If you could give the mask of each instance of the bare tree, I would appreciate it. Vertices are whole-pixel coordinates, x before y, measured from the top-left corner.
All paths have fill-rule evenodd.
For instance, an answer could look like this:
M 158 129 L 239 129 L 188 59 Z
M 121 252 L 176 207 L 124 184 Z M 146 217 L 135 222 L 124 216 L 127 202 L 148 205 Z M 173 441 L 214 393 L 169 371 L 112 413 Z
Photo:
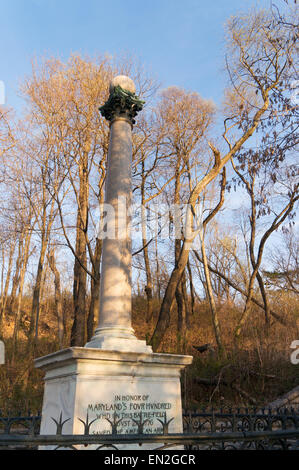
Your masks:
M 0 105 L 0 157 L 1 157 L 13 148 L 15 144 L 16 140 L 15 133 L 13 128 L 12 119 L 12 111 Z
M 98 106 L 107 100 L 110 80 L 114 74 L 130 69 L 142 93 L 149 94 L 153 86 L 151 80 L 146 78 L 142 71 L 132 67 L 129 62 L 114 64 L 105 57 L 99 57 L 97 61 L 73 55 L 66 64 L 54 59 L 45 60 L 39 67 L 33 67 L 32 75 L 24 85 L 23 90 L 28 99 L 34 119 L 38 125 L 45 143 L 50 146 L 51 171 L 48 175 L 48 192 L 55 201 L 58 212 L 61 229 L 67 245 L 74 257 L 74 269 L 73 292 L 74 316 L 71 338 L 71 345 L 82 346 L 92 334 L 94 323 L 94 317 L 98 315 L 98 296 L 100 277 L 101 242 L 97 237 L 96 228 L 99 216 L 98 206 L 103 200 L 103 195 L 108 145 L 108 126 L 104 119 L 99 117 Z M 52 168 L 59 168 L 61 184 L 55 184 Z M 88 282 L 91 278 L 91 300 L 88 312 Z
M 224 167 L 244 146 L 257 129 L 263 125 L 263 119 L 269 118 L 269 114 L 274 112 L 277 90 L 282 91 L 284 78 L 289 79 L 288 73 L 291 67 L 290 58 L 295 49 L 293 34 L 282 29 L 273 18 L 265 12 L 250 13 L 239 17 L 234 17 L 229 21 L 227 31 L 227 41 L 230 52 L 227 62 L 229 73 L 233 82 L 235 99 L 231 111 L 225 119 L 223 136 L 229 147 L 228 152 L 223 154 L 213 143 L 209 144 L 214 156 L 214 165 L 196 183 L 193 187 L 189 197 L 188 202 L 195 214 L 195 206 L 202 191 L 217 177 Z M 158 322 L 151 341 L 156 350 L 161 342 L 168 324 L 167 320 L 174 298 L 175 292 L 189 258 L 189 253 L 193 242 L 198 233 L 195 231 L 191 237 L 184 237 L 179 257 L 171 274 L 161 307 Z M 251 103 L 248 99 L 255 96 L 257 100 Z M 192 216 L 190 215 L 189 225 L 192 226 L 191 222 Z M 239 111 L 244 109 L 244 114 Z M 239 112 L 235 113 L 236 108 Z
M 181 230 L 177 220 L 180 216 L 182 204 L 186 204 L 190 190 L 191 178 L 197 176 L 194 167 L 196 162 L 195 157 L 203 146 L 204 137 L 213 119 L 214 107 L 210 101 L 204 100 L 196 93 L 187 92 L 174 86 L 162 92 L 160 101 L 155 111 L 155 117 L 158 133 L 163 138 L 159 138 L 159 150 L 162 154 L 168 167 L 167 175 L 169 179 L 167 200 L 170 206 L 174 208 L 175 214 L 170 213 L 174 226 L 174 255 L 175 265 L 179 263 L 183 241 Z M 172 301 L 176 299 L 178 315 L 178 340 L 184 350 L 186 339 L 186 332 L 188 328 L 189 306 L 187 301 L 186 288 L 185 265 L 176 283 L 171 302 L 167 309 L 161 308 L 159 319 L 151 342 L 162 332 L 164 333 L 169 324 Z
M 269 288 L 276 290 L 280 290 L 297 295 L 299 294 L 299 238 L 298 234 L 293 226 L 285 228 L 282 234 L 282 246 L 270 251 L 270 262 L 273 267 L 272 270 L 263 270 L 264 277 L 266 278 L 266 282 Z
M 48 259 L 49 265 L 52 271 L 54 276 L 55 294 L 55 308 L 57 317 L 58 335 L 59 348 L 62 349 L 63 347 L 65 336 L 65 324 L 63 310 L 62 306 L 61 289 L 60 273 L 56 266 L 55 255 L 55 251 L 53 246 L 48 254 Z

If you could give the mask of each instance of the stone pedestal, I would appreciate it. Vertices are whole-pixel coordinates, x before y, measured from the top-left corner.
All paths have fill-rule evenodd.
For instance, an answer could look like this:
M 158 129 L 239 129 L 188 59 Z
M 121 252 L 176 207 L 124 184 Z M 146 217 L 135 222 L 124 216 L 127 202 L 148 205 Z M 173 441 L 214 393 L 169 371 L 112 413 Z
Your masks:
M 164 420 L 165 412 L 168 421 L 173 418 L 169 426 L 169 433 L 182 433 L 182 411 L 181 400 L 180 371 L 192 362 L 192 357 L 166 354 L 109 351 L 76 347 L 63 350 L 35 360 L 35 366 L 45 371 L 45 388 L 42 415 L 41 434 L 56 434 L 56 425 L 52 418 L 58 421 L 62 412 L 62 420 L 70 419 L 63 425 L 62 434 L 84 434 L 84 426 L 81 421 L 97 419 L 91 426 L 90 434 L 111 434 L 111 425 L 106 418 L 112 421 L 115 412 L 118 419 L 122 419 L 118 426 L 118 432 L 122 434 L 138 433 L 137 425 L 133 420 L 139 421 L 141 412 L 143 421 L 148 420 L 144 427 L 144 433 L 161 433 L 161 425 L 158 419 Z M 159 445 L 148 444 L 134 447 L 140 450 L 153 449 Z M 121 445 L 119 450 L 132 449 L 132 445 L 125 446 Z

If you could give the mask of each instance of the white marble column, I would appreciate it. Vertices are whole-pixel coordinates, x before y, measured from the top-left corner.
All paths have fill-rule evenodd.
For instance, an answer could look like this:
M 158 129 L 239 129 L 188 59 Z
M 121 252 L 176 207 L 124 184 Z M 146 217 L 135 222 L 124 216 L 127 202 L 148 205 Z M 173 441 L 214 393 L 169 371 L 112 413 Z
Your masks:
M 101 280 L 99 324 L 91 341 L 85 345 L 89 348 L 98 348 L 110 350 L 152 352 L 151 347 L 147 346 L 145 341 L 138 341 L 132 328 L 131 319 L 132 300 L 131 295 L 132 286 L 131 275 L 131 258 L 130 211 L 132 195 L 131 181 L 132 159 L 132 129 L 135 115 L 142 106 L 135 94 L 135 86 L 132 80 L 124 76 L 119 76 L 114 78 L 110 86 L 110 96 L 108 101 L 101 109 L 102 114 L 110 121 L 110 139 L 109 144 L 105 199 L 105 208 L 110 207 L 108 219 L 108 225 L 103 243 Z

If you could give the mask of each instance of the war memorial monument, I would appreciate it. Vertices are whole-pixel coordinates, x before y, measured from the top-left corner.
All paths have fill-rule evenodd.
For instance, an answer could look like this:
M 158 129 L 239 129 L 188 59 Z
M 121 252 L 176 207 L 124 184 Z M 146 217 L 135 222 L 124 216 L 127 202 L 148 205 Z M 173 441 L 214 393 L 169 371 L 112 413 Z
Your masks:
M 113 208 L 113 220 L 106 223 L 114 223 L 117 236 L 103 238 L 99 324 L 90 342 L 83 347 L 71 347 L 48 355 L 35 360 L 35 366 L 45 371 L 45 384 L 40 434 L 45 435 L 56 434 L 56 425 L 54 419 L 68 420 L 63 427 L 63 434 L 83 434 L 84 429 L 82 421 L 94 421 L 89 433 L 105 434 L 111 433 L 111 423 L 118 423 L 117 433 L 138 433 L 138 423 L 144 423 L 143 432 L 151 434 L 161 432 L 161 425 L 159 419 L 169 421 L 169 433 L 182 433 L 182 412 L 180 378 L 181 371 L 192 362 L 192 356 L 153 353 L 152 348 L 145 341 L 136 339 L 131 322 L 131 245 L 129 208 L 131 204 L 132 130 L 137 113 L 142 109 L 143 103 L 135 94 L 135 85 L 130 78 L 121 75 L 114 78 L 111 83 L 109 100 L 100 109 L 102 114 L 110 123 L 110 135 L 106 184 L 105 203 Z M 121 208 L 120 201 L 125 202 Z

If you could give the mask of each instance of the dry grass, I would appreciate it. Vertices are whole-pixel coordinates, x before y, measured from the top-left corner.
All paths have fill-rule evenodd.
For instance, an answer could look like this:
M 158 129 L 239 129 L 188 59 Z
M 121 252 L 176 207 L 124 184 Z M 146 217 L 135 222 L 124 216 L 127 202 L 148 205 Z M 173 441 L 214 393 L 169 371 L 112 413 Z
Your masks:
M 189 354 L 194 357 L 193 364 L 183 373 L 182 382 L 183 402 L 185 407 L 197 408 L 203 406 L 263 406 L 299 384 L 299 367 L 290 363 L 290 345 L 294 339 L 299 339 L 299 304 L 293 299 L 278 296 L 272 299 L 276 311 L 289 320 L 290 326 L 286 328 L 276 322 L 272 322 L 270 331 L 265 331 L 263 313 L 260 309 L 253 309 L 248 323 L 238 345 L 233 340 L 233 333 L 241 309 L 227 303 L 218 306 L 218 310 L 226 356 L 219 356 L 216 349 L 209 307 L 204 303 L 197 304 L 186 339 L 185 347 L 178 350 L 177 322 L 175 309 L 171 323 L 160 348 L 160 352 Z M 15 363 L 11 363 L 11 338 L 13 330 L 13 316 L 7 313 L 3 335 L 6 346 L 6 364 L 0 367 L 0 409 L 3 414 L 20 412 L 25 413 L 29 407 L 33 413 L 41 410 L 43 391 L 42 373 L 33 367 L 33 360 L 26 357 L 26 336 L 29 320 L 28 314 L 30 302 L 24 302 L 24 310 Z M 57 338 L 57 322 L 52 301 L 41 309 L 40 330 L 40 337 L 35 357 L 42 356 L 59 349 Z M 135 297 L 133 303 L 133 324 L 137 337 L 148 340 L 153 332 L 159 308 L 158 301 L 155 305 L 155 313 L 150 325 L 145 322 L 146 305 L 143 298 Z M 193 347 L 209 343 L 214 346 L 214 350 L 200 353 Z M 71 325 L 71 302 L 66 306 L 69 333 Z M 199 383 L 201 378 L 213 381 L 210 385 Z M 66 338 L 65 344 L 66 348 L 70 338 Z
M 187 407 L 212 406 L 264 406 L 299 384 L 299 366 L 291 364 L 290 359 L 291 350 L 290 345 L 294 339 L 299 339 L 299 307 L 296 301 L 283 296 L 277 297 L 272 300 L 276 312 L 289 321 L 287 328 L 272 319 L 270 330 L 266 331 L 263 313 L 259 308 L 253 309 L 249 321 L 244 330 L 239 344 L 235 344 L 233 334 L 241 309 L 226 303 L 218 306 L 218 313 L 221 326 L 223 342 L 226 350 L 226 356 L 218 356 L 211 320 L 209 306 L 204 303 L 197 305 L 187 336 L 184 350 L 178 351 L 178 343 L 175 311 L 169 330 L 166 333 L 160 350 L 164 352 L 189 354 L 194 357 L 193 364 L 189 367 L 184 375 L 182 382 L 184 401 Z M 144 304 L 141 299 L 135 299 L 133 322 L 137 335 L 142 338 L 148 338 L 154 329 L 155 319 L 148 327 L 143 320 Z M 208 343 L 212 344 L 214 349 L 200 354 L 194 347 Z M 211 379 L 216 385 L 198 384 L 198 379 Z

